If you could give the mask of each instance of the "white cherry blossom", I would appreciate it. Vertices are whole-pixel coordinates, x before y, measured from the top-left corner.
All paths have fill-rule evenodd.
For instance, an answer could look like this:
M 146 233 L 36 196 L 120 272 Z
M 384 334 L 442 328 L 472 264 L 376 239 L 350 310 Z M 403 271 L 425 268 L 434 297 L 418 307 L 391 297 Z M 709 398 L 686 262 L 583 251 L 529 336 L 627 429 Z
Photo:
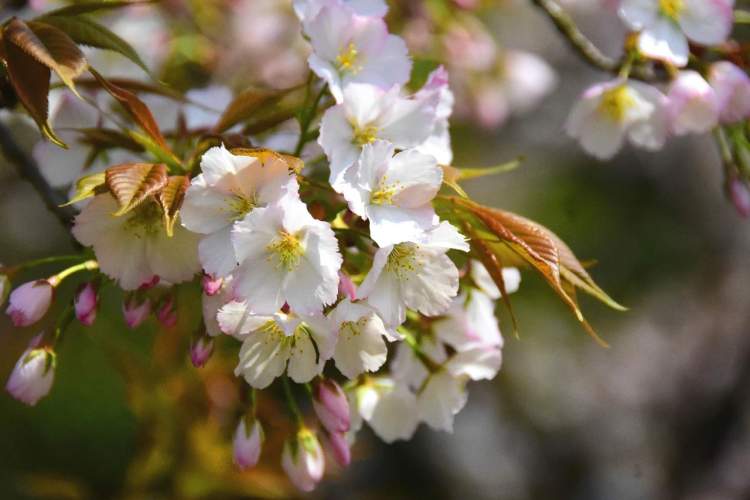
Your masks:
M 345 176 L 346 181 L 343 193 L 349 204 L 350 210 L 370 222 L 370 236 L 381 247 L 404 242 L 415 242 L 425 230 L 434 226 L 436 215 L 431 203 L 441 186 L 443 177 L 442 169 L 437 165 L 435 158 L 412 149 L 396 153 L 393 145 L 385 141 L 378 141 L 365 145 L 355 168 L 350 169 Z
M 455 377 L 447 371 L 441 369 L 429 377 L 424 388 L 418 395 L 417 404 L 420 419 L 434 429 L 452 432 L 454 416 L 462 410 L 467 400 L 467 394 L 465 388 L 465 379 L 461 377 Z
M 389 443 L 401 439 L 410 439 L 418 426 L 418 413 L 416 396 L 408 388 L 388 377 L 378 377 L 369 379 L 363 384 L 354 389 L 352 407 L 356 412 L 357 416 L 368 423 L 373 430 L 380 438 Z
M 424 143 L 430 136 L 435 126 L 437 107 L 440 97 L 439 93 L 432 92 L 425 98 L 416 99 L 401 96 L 399 87 L 395 86 L 386 91 L 372 85 L 362 84 L 350 84 L 344 89 L 342 102 L 326 111 L 321 121 L 320 134 L 318 141 L 330 161 L 330 182 L 336 190 L 340 191 L 344 182 L 344 174 L 357 160 L 364 146 L 380 139 L 391 142 L 397 149 L 409 149 Z
M 383 88 L 405 84 L 409 80 L 412 64 L 405 42 L 399 37 L 388 33 L 388 28 L 381 18 L 356 15 L 355 11 L 345 5 L 324 5 L 315 17 L 304 22 L 303 27 L 310 40 L 313 51 L 307 62 L 314 73 L 326 81 L 333 96 L 339 103 L 344 98 L 343 91 L 349 83 L 367 83 Z
M 233 282 L 235 297 L 245 300 L 256 313 L 273 314 L 287 302 L 295 312 L 313 314 L 321 311 L 324 306 L 335 302 L 338 293 L 339 273 L 342 261 L 336 238 L 329 223 L 314 219 L 296 195 L 296 180 L 292 178 L 287 194 L 268 206 L 255 209 L 241 221 L 235 224 L 232 234 L 232 241 L 240 266 Z
M 692 71 L 682 71 L 671 84 L 667 95 L 668 101 L 668 113 L 672 132 L 677 135 L 683 135 L 689 133 L 704 133 L 716 126 L 719 118 L 719 106 L 718 99 L 714 90 L 700 74 Z
M 112 195 L 105 193 L 95 196 L 76 218 L 72 231 L 76 239 L 85 246 L 93 246 L 101 271 L 118 282 L 119 286 L 125 290 L 133 290 L 150 281 L 156 276 L 172 284 L 190 280 L 200 269 L 198 254 L 198 236 L 179 225 L 175 225 L 173 237 L 168 237 L 161 207 L 153 200 L 146 200 L 131 211 L 121 216 L 112 215 L 119 210 L 118 204 Z
M 717 45 L 726 40 L 732 28 L 734 0 L 623 0 L 619 9 L 619 15 L 628 27 L 639 32 L 638 47 L 641 53 L 652 58 L 669 62 L 678 66 L 686 66 L 689 54 L 688 39 L 702 45 Z
M 345 299 L 330 313 L 329 317 L 338 337 L 333 357 L 338 370 L 348 378 L 353 379 L 365 372 L 375 372 L 385 363 L 388 351 L 384 337 L 392 337 L 380 318 L 373 309 L 362 303 L 352 303 L 349 299 Z
M 655 87 L 639 82 L 616 79 L 609 82 L 594 85 L 585 91 L 571 112 L 566 125 L 566 129 L 569 135 L 579 140 L 585 151 L 601 159 L 611 158 L 621 147 L 626 137 L 635 145 L 651 150 L 655 150 L 663 147 L 668 130 L 668 123 L 666 111 L 666 97 Z
M 257 389 L 264 389 L 286 371 L 291 379 L 298 383 L 306 383 L 320 373 L 326 360 L 330 358 L 335 337 L 322 319 L 301 317 L 294 314 L 279 313 L 272 315 L 247 315 L 243 323 L 243 328 L 246 332 L 239 355 L 240 362 L 235 369 L 235 375 L 244 377 L 248 384 Z
M 358 291 L 357 297 L 367 298 L 369 304 L 376 308 L 388 327 L 395 327 L 404 321 L 407 308 L 414 309 L 427 316 L 435 316 L 447 310 L 458 291 L 458 271 L 455 265 L 447 255 L 449 249 L 468 251 L 469 247 L 463 236 L 449 223 L 445 222 L 426 232 L 418 243 L 403 243 L 378 249 L 375 255 L 373 265 Z
M 415 147 L 418 151 L 435 157 L 438 163 L 444 165 L 450 165 L 453 160 L 449 127 L 449 119 L 452 113 L 455 99 L 453 93 L 449 87 L 448 71 L 442 66 L 440 66 L 429 75 L 425 84 L 414 96 L 416 100 L 426 102 L 433 102 L 433 96 L 437 94 L 436 118 L 433 130 L 424 142 Z
M 199 255 L 204 268 L 207 272 L 217 277 L 225 277 L 235 269 L 237 261 L 231 242 L 231 230 L 235 223 L 256 207 L 263 206 L 281 197 L 282 187 L 289 181 L 289 172 L 286 163 L 274 157 L 261 158 L 231 154 L 223 145 L 208 150 L 201 159 L 201 174 L 192 179 L 191 184 L 186 193 L 181 212 L 183 226 L 192 231 L 205 235 L 199 243 Z
M 717 96 L 720 113 L 720 121 L 725 124 L 736 123 L 750 116 L 750 78 L 744 70 L 727 61 L 720 61 L 710 66 L 709 73 L 709 82 Z

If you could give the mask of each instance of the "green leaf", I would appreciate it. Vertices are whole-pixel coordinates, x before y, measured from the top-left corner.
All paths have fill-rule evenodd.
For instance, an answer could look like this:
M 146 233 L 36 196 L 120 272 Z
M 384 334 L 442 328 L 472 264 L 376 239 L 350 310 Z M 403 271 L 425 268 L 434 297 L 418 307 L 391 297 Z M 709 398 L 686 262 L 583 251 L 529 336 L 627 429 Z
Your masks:
M 76 183 L 76 192 L 73 198 L 72 198 L 66 203 L 62 205 L 63 207 L 71 205 L 86 199 L 95 195 L 98 189 L 105 185 L 106 179 L 105 172 L 90 175 L 80 178 Z
M 107 28 L 83 16 L 74 17 L 46 15 L 36 19 L 53 26 L 65 32 L 77 43 L 97 48 L 116 52 L 126 57 L 143 69 L 150 76 L 150 71 L 131 45 Z
M 166 164 L 173 170 L 183 171 L 184 169 L 182 164 L 178 158 L 174 154 L 171 150 L 163 148 L 150 137 L 135 131 L 128 131 L 129 137 L 139 145 L 143 147 L 147 151 L 158 161 Z

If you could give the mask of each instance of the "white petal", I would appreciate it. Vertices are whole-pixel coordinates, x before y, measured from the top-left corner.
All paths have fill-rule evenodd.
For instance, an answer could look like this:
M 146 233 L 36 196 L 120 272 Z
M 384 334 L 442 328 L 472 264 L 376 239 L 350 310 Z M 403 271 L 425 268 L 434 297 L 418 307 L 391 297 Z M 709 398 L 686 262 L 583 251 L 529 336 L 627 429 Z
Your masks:
M 195 177 L 187 191 L 180 212 L 183 226 L 194 232 L 205 234 L 210 234 L 232 224 L 231 213 L 229 209 L 227 195 L 208 186 L 202 174 Z
M 387 347 L 383 337 L 386 331 L 381 319 L 369 308 L 345 300 L 337 306 L 336 310 L 332 313 L 333 317 L 346 316 L 338 321 L 339 333 L 334 355 L 336 366 L 347 378 L 353 379 L 362 373 L 376 371 L 385 363 L 387 355 Z
M 200 260 L 204 270 L 213 276 L 218 277 L 225 277 L 231 273 L 237 267 L 237 261 L 231 239 L 231 226 L 228 226 L 210 235 L 203 237 L 200 242 L 198 248 Z
M 199 272 L 201 268 L 198 253 L 199 236 L 189 231 L 181 226 L 175 225 L 173 237 L 168 237 L 162 227 L 159 234 L 147 240 L 146 257 L 153 273 L 165 280 L 174 284 L 190 280 Z
M 296 383 L 306 383 L 319 374 L 322 368 L 322 364 L 316 364 L 316 350 L 309 336 L 305 333 L 300 333 L 295 336 L 294 344 L 291 351 L 288 368 L 288 374 Z
M 418 422 L 416 417 L 417 413 L 416 397 L 406 388 L 397 386 L 381 397 L 374 409 L 368 423 L 379 437 L 389 443 L 399 439 L 410 439 L 416 429 Z
M 684 0 L 684 5 L 679 17 L 679 25 L 690 40 L 703 45 L 716 45 L 725 41 L 731 32 L 733 25 L 733 0 Z
M 436 109 L 439 101 L 437 96 L 430 100 L 417 100 L 401 98 L 394 100 L 387 110 L 387 114 L 381 117 L 379 124 L 381 128 L 378 137 L 391 141 L 398 149 L 405 149 L 415 147 L 424 142 L 429 136 L 436 122 Z
M 478 347 L 469 350 L 460 352 L 455 354 L 446 365 L 446 369 L 455 377 L 467 376 L 473 380 L 490 380 L 494 378 L 499 370 L 502 362 L 502 354 L 499 348 L 484 348 Z
M 405 42 L 400 37 L 393 35 L 387 35 L 384 44 L 374 54 L 370 54 L 362 70 L 354 77 L 352 81 L 368 83 L 384 88 L 388 88 L 393 85 L 404 85 L 409 81 L 412 65 Z
M 656 20 L 659 15 L 659 6 L 657 1 L 651 0 L 622 0 L 618 13 L 624 22 L 633 30 L 637 31 L 652 25 Z
M 289 342 L 281 342 L 276 338 L 267 338 L 266 333 L 258 333 L 250 336 L 243 342 L 239 355 L 240 362 L 235 369 L 235 375 L 242 375 L 251 386 L 257 389 L 263 389 L 269 386 L 273 380 L 282 374 L 285 370 L 290 353 Z
M 393 203 L 401 207 L 410 208 L 418 208 L 432 201 L 441 186 L 443 178 L 443 170 L 438 166 L 435 158 L 412 149 L 403 151 L 395 155 L 389 163 L 385 174 L 389 183 L 397 183 L 398 191 L 393 198 Z
M 251 157 L 234 155 L 225 148 L 223 144 L 220 146 L 211 148 L 201 157 L 201 168 L 207 185 L 211 186 L 221 182 L 226 175 L 232 175 L 236 174 L 238 170 L 251 164 L 258 160 Z
M 410 308 L 415 309 L 427 316 L 436 316 L 446 311 L 451 304 L 451 300 L 458 293 L 458 270 L 450 258 L 444 252 L 425 249 L 419 249 L 417 255 L 418 263 L 417 270 L 409 275 L 407 279 L 401 280 L 401 288 L 405 304 Z
M 352 125 L 348 120 L 343 105 L 338 105 L 326 111 L 321 121 L 320 132 L 318 142 L 330 161 L 330 181 L 333 186 L 342 182 L 345 171 L 357 160 L 360 150 L 353 143 L 353 134 Z
M 655 59 L 671 63 L 679 67 L 687 65 L 689 51 L 687 39 L 676 24 L 670 19 L 660 16 L 656 21 L 641 32 L 638 39 L 638 48 L 643 55 Z
M 432 375 L 418 398 L 418 409 L 421 420 L 437 430 L 452 432 L 453 426 L 453 417 L 466 405 L 467 397 L 463 382 L 446 371 L 441 371 Z

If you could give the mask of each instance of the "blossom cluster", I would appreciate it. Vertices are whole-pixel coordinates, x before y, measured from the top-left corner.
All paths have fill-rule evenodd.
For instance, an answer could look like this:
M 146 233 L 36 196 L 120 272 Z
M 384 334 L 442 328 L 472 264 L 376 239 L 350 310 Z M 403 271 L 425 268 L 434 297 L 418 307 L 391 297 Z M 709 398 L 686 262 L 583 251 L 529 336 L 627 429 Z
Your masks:
M 322 102 L 317 141 L 328 169 L 321 182 L 318 170 L 294 156 L 265 149 L 241 149 L 222 143 L 204 150 L 192 173 L 172 176 L 161 164 L 125 163 L 84 179 L 95 183 L 80 199 L 72 233 L 79 243 L 92 249 L 95 257 L 47 279 L 21 285 L 11 293 L 8 314 L 17 326 L 31 326 L 44 319 L 60 282 L 78 271 L 99 271 L 124 291 L 123 314 L 128 327 L 135 328 L 153 314 L 166 329 L 178 325 L 178 305 L 171 287 L 201 277 L 204 330 L 191 341 L 190 359 L 197 368 L 208 363 L 218 336 L 229 336 L 241 342 L 235 373 L 255 392 L 270 388 L 279 378 L 298 427 L 285 443 L 280 463 L 296 487 L 309 492 L 322 479 L 325 469 L 324 448 L 341 467 L 350 464 L 350 447 L 364 421 L 385 441 L 411 438 L 420 422 L 439 430 L 452 430 L 454 416 L 465 406 L 468 381 L 493 379 L 501 367 L 503 340 L 493 311 L 502 293 L 482 262 L 465 257 L 471 246 L 457 227 L 439 217 L 433 205 L 453 157 L 448 124 L 455 103 L 446 68 L 436 67 L 418 91 L 409 87 L 413 66 L 404 39 L 390 33 L 384 19 L 388 6 L 381 1 L 309 0 L 294 2 L 303 32 L 312 49 L 307 64 L 318 79 L 310 78 L 307 101 L 313 120 Z M 33 405 L 49 391 L 54 377 L 56 335 L 38 337 L 19 361 L 6 388 L 19 399 Z M 253 402 L 238 423 L 234 436 L 234 462 L 243 470 L 259 462 L 265 434 Z M 87 327 L 96 323 L 100 287 L 109 282 L 98 276 L 77 289 L 71 314 Z M 293 383 L 309 387 L 318 424 L 305 423 L 290 389 Z M 517 269 L 502 270 L 503 294 L 517 290 L 520 277 Z M 297 142 L 299 155 L 308 140 L 309 124 L 302 118 Z

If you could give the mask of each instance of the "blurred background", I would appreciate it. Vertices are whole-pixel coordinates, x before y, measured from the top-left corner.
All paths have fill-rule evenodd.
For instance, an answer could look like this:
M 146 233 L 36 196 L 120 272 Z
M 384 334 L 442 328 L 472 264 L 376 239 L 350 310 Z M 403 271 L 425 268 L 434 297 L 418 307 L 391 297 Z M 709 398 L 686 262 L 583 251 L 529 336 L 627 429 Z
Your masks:
M 620 314 L 583 297 L 583 310 L 611 347 L 605 350 L 591 340 L 541 279 L 527 271 L 513 300 L 521 338 L 506 334 L 503 369 L 493 383 L 471 383 L 468 406 L 456 417 L 454 434 L 442 434 L 422 426 L 412 441 L 385 446 L 366 429 L 360 435 L 349 470 L 333 472 L 311 496 L 322 498 L 456 498 L 517 500 L 750 499 L 750 227 L 724 198 L 720 158 L 710 137 L 673 138 L 661 152 L 649 153 L 627 147 L 611 162 L 601 163 L 585 156 L 563 131 L 566 116 L 579 93 L 590 83 L 610 78 L 578 60 L 541 12 L 528 2 L 445 1 L 390 1 L 389 25 L 407 40 L 419 64 L 446 63 L 458 99 L 452 129 L 456 167 L 493 165 L 524 155 L 523 167 L 501 176 L 467 183 L 466 189 L 477 201 L 520 213 L 549 227 L 565 240 L 582 260 L 596 259 L 591 275 L 630 311 Z M 119 314 L 120 298 L 114 295 L 103 297 L 104 310 L 93 329 L 70 328 L 60 349 L 56 382 L 51 395 L 32 409 L 0 394 L 0 498 L 238 498 L 295 496 L 279 473 L 278 454 L 265 453 L 262 467 L 248 474 L 234 474 L 228 443 L 237 416 L 230 413 L 241 387 L 230 373 L 237 345 L 227 337 L 206 369 L 191 368 L 186 348 L 195 313 L 185 313 L 175 331 L 160 331 L 153 319 L 135 331 L 126 330 Z M 289 3 L 275 0 L 171 0 L 101 18 L 131 44 L 165 83 L 181 92 L 219 85 L 238 91 L 250 84 L 283 88 L 305 80 L 305 48 Z M 7 161 L 0 158 L 0 262 L 9 266 L 36 257 L 74 252 L 69 236 Z M 616 57 L 624 34 L 613 0 L 567 0 L 562 4 L 603 51 Z M 68 163 L 70 151 L 40 152 L 38 132 L 26 119 L 2 110 L 2 121 L 12 126 L 19 142 L 50 166 Z M 0 314 L 0 380 L 4 380 L 37 328 L 18 331 Z M 92 54 L 92 63 L 104 75 L 147 80 L 140 68 L 118 56 Z M 0 2 L 0 17 L 33 15 L 55 2 Z M 165 121 L 172 105 L 153 101 Z M 180 292 L 180 304 L 198 300 L 187 289 Z M 273 404 L 269 403 L 270 435 L 275 427 Z M 504 310 L 498 311 L 506 332 L 511 332 Z M 41 267 L 24 278 L 46 277 Z

